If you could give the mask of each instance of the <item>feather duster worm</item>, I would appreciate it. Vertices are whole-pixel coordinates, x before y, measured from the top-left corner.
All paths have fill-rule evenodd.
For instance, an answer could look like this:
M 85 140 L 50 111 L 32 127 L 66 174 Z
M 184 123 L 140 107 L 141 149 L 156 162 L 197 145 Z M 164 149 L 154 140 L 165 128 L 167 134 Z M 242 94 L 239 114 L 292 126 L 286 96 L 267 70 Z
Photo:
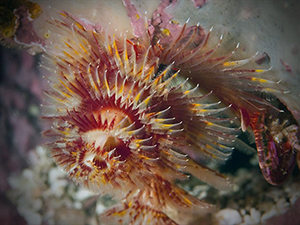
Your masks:
M 173 23 L 170 18 L 164 14 L 164 9 L 170 5 L 169 1 L 163 1 L 154 14 L 151 24 L 147 25 L 130 1 L 124 0 L 124 4 L 133 25 L 135 38 L 119 37 L 107 33 L 100 27 L 75 18 L 66 12 L 61 13 L 61 20 L 50 21 L 59 31 L 62 42 L 54 47 L 46 49 L 47 59 L 55 68 L 47 68 L 54 73 L 49 82 L 51 89 L 45 93 L 50 97 L 46 118 L 54 124 L 44 135 L 56 137 L 56 141 L 48 144 L 55 162 L 76 182 L 97 193 L 110 195 L 121 202 L 101 215 L 101 220 L 107 223 L 136 224 L 152 223 L 157 224 L 169 224 L 184 223 L 178 212 L 189 215 L 200 216 L 215 209 L 213 205 L 203 202 L 190 195 L 176 185 L 176 180 L 185 180 L 189 174 L 218 188 L 231 188 L 229 180 L 207 167 L 210 162 L 223 163 L 231 153 L 240 130 L 237 118 L 241 121 L 240 125 L 243 131 L 252 128 L 255 137 L 261 170 L 267 181 L 272 184 L 280 184 L 289 176 L 295 163 L 295 152 L 299 150 L 298 127 L 290 112 L 283 106 L 275 106 L 280 101 L 273 96 L 286 91 L 282 85 L 273 79 L 269 69 L 253 69 L 255 56 L 249 59 L 233 60 L 237 48 L 223 57 L 217 52 L 222 42 L 222 35 L 214 48 L 211 42 L 211 31 L 207 33 L 199 25 L 188 27 L 187 23 L 183 26 Z M 264 92 L 272 97 L 271 102 L 262 97 Z
M 239 43 L 234 50 L 227 54 L 223 55 L 218 51 L 223 40 L 222 34 L 215 45 L 211 43 L 211 35 L 212 29 L 206 34 L 200 26 L 187 27 L 186 23 L 179 32 L 173 36 L 170 34 L 166 35 L 162 35 L 158 32 L 153 34 L 153 40 L 159 40 L 160 56 L 161 62 L 168 64 L 173 62 L 175 68 L 180 68 L 182 76 L 192 78 L 193 82 L 200 84 L 202 88 L 208 91 L 212 91 L 223 104 L 231 105 L 230 109 L 241 122 L 242 131 L 246 131 L 249 128 L 254 132 L 255 139 L 261 171 L 265 178 L 270 184 L 277 185 L 282 183 L 286 180 L 293 170 L 296 159 L 296 153 L 300 151 L 299 140 L 299 129 L 297 123 L 292 114 L 282 102 L 275 97 L 289 92 L 287 89 L 272 77 L 272 72 L 270 68 L 256 68 L 259 66 L 255 62 L 255 58 L 258 53 L 249 59 L 235 60 L 234 55 L 239 47 Z M 165 21 L 158 24 L 154 30 L 159 30 L 170 29 L 169 24 Z
M 175 69 L 173 64 L 162 65 L 148 34 L 138 39 L 117 38 L 109 35 L 100 28 L 95 26 L 89 27 L 83 22 L 64 12 L 61 20 L 49 21 L 63 32 L 62 43 L 57 45 L 54 51 L 50 48 L 46 50 L 48 60 L 55 68 L 47 68 L 54 73 L 49 81 L 51 89 L 45 93 L 49 98 L 47 113 L 44 118 L 51 121 L 53 125 L 44 135 L 57 138 L 49 146 L 55 161 L 76 182 L 97 193 L 110 195 L 122 201 L 102 215 L 102 220 L 108 223 L 135 224 L 153 223 L 158 224 L 174 224 L 183 222 L 176 216 L 177 211 L 196 216 L 212 211 L 215 206 L 203 202 L 187 193 L 176 185 L 175 181 L 187 179 L 188 173 L 218 188 L 232 188 L 228 180 L 202 164 L 196 163 L 187 153 L 192 151 L 197 152 L 197 161 L 206 162 L 214 161 L 224 162 L 231 153 L 239 129 L 231 126 L 233 119 L 227 118 L 224 113 L 229 108 L 212 101 L 209 94 L 203 95 L 198 88 L 180 77 L 179 70 Z

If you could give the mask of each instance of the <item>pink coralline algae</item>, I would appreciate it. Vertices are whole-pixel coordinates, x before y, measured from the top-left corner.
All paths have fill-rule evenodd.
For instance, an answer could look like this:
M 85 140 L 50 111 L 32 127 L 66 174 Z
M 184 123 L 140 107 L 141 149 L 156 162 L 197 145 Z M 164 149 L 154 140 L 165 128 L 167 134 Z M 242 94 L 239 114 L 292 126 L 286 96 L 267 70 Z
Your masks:
M 30 48 L 35 47 L 33 48 L 39 49 L 44 46 L 44 42 L 43 38 L 38 36 L 33 28 L 33 24 L 36 18 L 42 13 L 42 9 L 37 3 L 33 3 L 25 0 L 18 0 L 14 1 L 3 1 L 1 4 L 1 8 L 0 12 L 1 16 L 0 25 L 0 42 L 6 46 L 13 47 Z
M 129 0 L 123 1 L 132 25 L 133 35 L 126 34 L 118 35 L 106 32 L 100 24 L 95 24 L 64 11 L 60 13 L 60 19 L 51 18 L 48 22 L 54 26 L 60 41 L 44 48 L 46 61 L 44 67 L 53 73 L 49 78 L 49 88 L 45 93 L 49 99 L 44 109 L 44 119 L 50 121 L 53 126 L 43 134 L 56 140 L 47 144 L 56 163 L 77 183 L 99 194 L 112 196 L 119 202 L 100 215 L 101 221 L 108 224 L 187 224 L 215 210 L 215 206 L 193 197 L 177 185 L 176 180 L 186 180 L 191 175 L 219 189 L 231 189 L 232 185 L 226 177 L 209 168 L 210 163 L 223 164 L 232 153 L 238 134 L 246 131 L 254 135 L 257 148 L 260 167 L 265 179 L 270 183 L 276 185 L 285 181 L 292 171 L 296 160 L 296 153 L 300 150 L 298 125 L 292 114 L 280 99 L 280 95 L 286 93 L 287 89 L 273 78 L 271 68 L 262 68 L 256 61 L 260 58 L 256 55 L 247 59 L 235 59 L 235 54 L 239 48 L 239 44 L 231 52 L 223 54 L 219 49 L 223 41 L 222 35 L 215 41 L 211 30 L 205 31 L 200 25 L 188 26 L 188 21 L 182 25 L 172 20 L 172 16 L 165 11 L 168 7 L 176 7 L 177 1 L 162 1 L 149 20 L 142 16 Z M 194 1 L 195 6 L 199 7 L 207 1 Z

